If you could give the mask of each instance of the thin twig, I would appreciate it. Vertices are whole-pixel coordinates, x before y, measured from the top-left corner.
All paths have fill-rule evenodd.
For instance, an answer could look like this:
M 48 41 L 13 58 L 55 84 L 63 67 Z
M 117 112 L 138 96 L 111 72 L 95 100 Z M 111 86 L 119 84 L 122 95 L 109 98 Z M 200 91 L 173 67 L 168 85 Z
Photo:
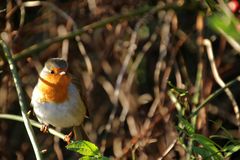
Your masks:
M 0 39 L 0 43 L 3 49 L 4 54 L 9 64 L 9 65 L 13 78 L 16 88 L 19 100 L 20 108 L 24 123 L 26 129 L 34 150 L 35 154 L 37 160 L 41 160 L 42 158 L 36 139 L 34 132 L 30 123 L 27 113 L 27 103 L 26 99 L 24 95 L 24 92 L 21 85 L 21 81 L 17 71 L 17 69 L 15 65 L 9 49 L 3 40 Z
M 2 13 L 6 11 L 6 9 L 2 9 L 1 11 L 0 9 L 0 13 Z
M 9 114 L 0 114 L 0 119 L 7 119 L 16 121 L 23 122 L 23 118 L 21 116 Z M 64 140 L 65 136 L 65 135 L 57 131 L 52 128 L 49 128 L 49 133 L 55 136 L 60 138 L 60 139 Z M 34 120 L 29 119 L 31 120 L 30 121 L 31 125 L 40 129 L 42 126 L 43 125 L 38 122 Z
M 188 70 L 186 64 L 185 60 L 184 59 L 182 54 L 179 54 L 178 59 L 179 66 L 180 72 L 185 82 L 185 86 L 186 84 L 187 88 L 191 88 L 193 85 L 189 76 Z
M 128 65 L 130 61 L 132 56 L 133 56 L 136 49 L 137 32 L 137 31 L 135 30 L 139 28 L 137 26 L 136 28 L 133 32 L 131 37 L 130 44 L 129 48 L 128 53 L 125 58 L 121 69 L 119 74 L 118 75 L 116 82 L 115 88 L 114 91 L 114 99 L 113 104 L 114 106 L 112 111 L 109 117 L 109 118 L 108 122 L 106 126 L 106 130 L 109 131 L 111 127 L 112 120 L 114 119 L 117 109 L 118 101 L 120 92 L 120 88 L 122 83 L 123 77 L 126 71 Z
M 146 139 L 150 137 L 147 136 L 149 136 L 149 132 L 165 117 L 163 116 L 155 116 L 155 118 L 154 116 L 152 120 L 151 118 L 151 122 L 150 125 L 149 125 L 141 131 L 128 142 L 123 149 L 123 155 L 121 155 L 120 159 L 130 151 L 133 147 L 135 145 L 141 141 Z M 175 108 L 174 109 L 173 107 L 169 109 L 165 115 L 169 115 Z
M 114 16 L 98 21 L 90 24 L 78 29 L 75 31 L 71 32 L 64 36 L 52 37 L 43 41 L 43 42 L 36 44 L 33 45 L 25 49 L 20 52 L 15 54 L 15 56 L 13 56 L 14 61 L 21 60 L 19 59 L 25 58 L 31 56 L 35 54 L 38 54 L 43 50 L 53 44 L 59 42 L 63 41 L 65 39 L 70 39 L 76 37 L 76 35 L 80 35 L 85 32 L 94 30 L 95 29 L 100 28 L 110 23 L 126 19 L 128 19 L 135 16 L 141 15 L 151 10 L 154 7 L 145 7 L 123 14 Z M 155 7 L 158 8 L 159 10 L 159 7 Z
M 167 156 L 167 155 L 173 148 L 176 144 L 178 139 L 177 138 L 173 140 L 173 141 L 163 153 L 161 157 L 158 158 L 158 160 L 162 160 L 163 158 Z
M 161 116 L 156 116 L 152 121 L 152 123 L 148 126 L 145 129 L 141 134 L 141 132 L 137 135 L 130 140 L 132 141 L 128 141 L 130 142 L 126 144 L 123 150 L 123 154 L 122 156 L 126 155 L 132 147 L 133 146 L 141 139 L 144 139 L 146 135 L 158 122 L 162 120 L 163 117 Z M 237 82 L 240 81 L 240 75 L 233 80 L 227 83 L 225 87 L 224 88 L 220 88 L 207 97 L 207 99 L 206 99 L 197 107 L 195 109 L 188 118 L 190 118 L 196 115 L 200 109 L 202 109 L 206 104 L 212 100 L 222 92 L 224 91 L 224 89 L 231 86 Z M 167 114 L 172 113 L 173 109 L 176 109 L 174 108 L 170 109 L 169 109 L 167 113 L 164 115 L 169 115 Z
M 160 83 L 160 74 L 164 61 L 164 59 L 167 55 L 167 49 L 170 37 L 170 24 L 172 20 L 174 13 L 172 10 L 167 12 L 164 18 L 164 23 L 161 30 L 161 41 L 159 47 L 159 55 L 158 60 L 155 66 L 154 75 L 154 94 L 155 98 L 154 101 L 151 106 L 148 113 L 148 117 L 152 118 L 161 100 L 160 97 L 160 90 L 161 90 L 159 85 Z M 165 82 L 167 82 L 166 79 Z
M 148 116 L 145 120 L 143 126 L 143 130 L 147 128 L 152 124 L 151 119 L 154 115 L 157 108 L 162 106 L 164 99 L 165 92 L 163 88 L 160 88 L 165 84 L 163 83 L 167 83 L 167 75 L 165 74 L 162 79 L 162 84 L 161 86 L 160 75 L 161 71 L 163 68 L 165 61 L 164 61 L 166 56 L 167 56 L 168 51 L 168 47 L 170 39 L 170 30 L 172 19 L 174 15 L 175 14 L 173 10 L 170 10 L 164 14 L 163 17 L 164 18 L 163 25 L 161 29 L 161 41 L 159 47 L 159 55 L 158 60 L 155 66 L 154 75 L 154 99 L 152 104 L 148 112 L 147 116 Z M 160 117 L 164 117 L 163 115 Z M 168 112 L 170 110 L 169 108 Z
M 149 41 L 146 42 L 143 47 L 141 52 L 138 53 L 137 56 L 130 69 L 128 78 L 127 79 L 127 86 L 126 88 L 130 90 L 131 87 L 134 80 L 135 74 L 136 76 L 136 71 L 138 68 L 140 64 L 141 63 L 144 56 L 149 50 L 152 46 L 156 40 L 158 36 L 157 35 L 156 33 L 153 33 L 150 38 Z
M 41 43 L 35 44 L 17 53 L 13 56 L 14 61 L 20 60 L 21 59 L 26 58 L 35 54 L 40 54 L 40 52 L 48 47 L 53 44 L 56 43 L 63 41 L 65 39 L 70 39 L 76 37 L 76 35 L 80 35 L 85 32 L 90 31 L 106 26 L 107 24 L 129 19 L 136 16 L 139 16 L 150 11 L 151 9 L 155 8 L 156 12 L 158 10 L 166 10 L 170 9 L 177 10 L 182 9 L 180 10 L 189 9 L 189 8 L 190 7 L 186 6 L 173 5 L 169 4 L 171 5 L 161 6 L 145 6 L 129 12 L 118 15 L 113 16 L 105 19 L 103 19 L 80 28 L 75 31 L 71 32 L 64 36 L 56 37 L 52 37 L 48 39 L 44 40 Z M 15 12 L 17 7 L 15 7 L 12 12 L 7 15 L 7 17 L 9 17 Z M 197 3 L 196 2 L 196 7 L 201 4 Z
M 224 87 L 226 85 L 222 79 L 221 78 L 217 70 L 217 68 L 214 61 L 214 57 L 212 47 L 210 40 L 206 39 L 204 39 L 203 43 L 206 47 L 207 49 L 207 53 L 210 64 L 214 78 L 218 84 L 222 87 Z M 237 125 L 239 128 L 240 130 L 240 116 L 238 106 L 236 101 L 230 89 L 228 88 L 226 88 L 225 91 L 227 95 L 232 103 L 234 112 L 235 112 L 236 119 L 237 121 Z
M 60 142 L 59 144 L 60 140 L 59 137 L 55 136 L 54 137 L 54 143 L 53 147 L 56 154 L 58 160 L 64 160 L 62 151 L 60 146 Z M 56 129 L 59 133 L 61 130 L 61 128 L 56 128 Z
M 115 117 L 115 116 L 117 109 L 119 97 L 122 81 L 127 69 L 129 63 L 132 57 L 135 53 L 136 48 L 137 50 L 137 44 L 136 46 L 137 40 L 137 31 L 146 20 L 148 16 L 153 14 L 154 13 L 158 10 L 159 6 L 155 6 L 157 7 L 152 8 L 144 17 L 139 20 L 135 26 L 134 30 L 131 35 L 131 39 L 130 37 L 128 52 L 125 58 L 124 59 L 123 64 L 117 78 L 114 91 L 114 98 L 113 109 L 109 117 L 109 118 L 108 122 L 106 126 L 106 130 L 108 131 L 110 130 L 112 121 Z M 127 115 L 128 109 L 129 108 L 124 108 L 122 113 L 124 113 L 120 115 Z M 122 119 L 124 119 L 123 117 Z
M 101 77 L 97 79 L 99 80 L 98 81 L 100 85 L 101 83 L 102 87 L 108 95 L 109 99 L 110 99 L 111 103 L 114 103 L 114 97 L 112 96 L 114 93 L 114 88 L 112 84 L 107 80 L 106 79 L 105 77 Z
M 96 0 L 87 0 L 88 5 L 89 9 L 93 15 L 94 14 L 97 12 L 97 5 Z
M 240 81 L 240 76 L 239 76 L 233 80 L 229 82 L 223 87 L 217 90 L 213 93 L 206 98 L 208 99 L 206 99 L 197 107 L 195 109 L 191 114 L 189 117 L 190 118 L 196 115 L 199 111 L 201 109 L 209 102 L 213 99 L 223 91 L 227 88 L 239 81 Z M 165 150 L 163 154 L 158 160 L 162 160 L 171 150 L 175 145 L 177 141 L 177 139 L 175 139 L 172 144 L 170 144 L 168 148 Z M 180 107 L 180 104 L 177 102 L 175 97 L 170 95 L 170 97 L 172 101 L 175 105 Z
M 20 28 L 24 25 L 26 12 L 24 6 L 20 5 L 22 4 L 22 1 L 20 0 L 15 1 L 17 2 L 17 3 L 20 7 L 19 6 L 20 11 L 20 15 L 19 28 Z
M 61 9 L 52 3 L 51 2 L 43 1 L 28 1 L 23 3 L 24 7 L 33 7 L 41 5 L 46 6 L 47 6 L 54 11 L 59 15 L 62 17 L 67 21 L 69 21 L 72 26 L 73 24 L 73 31 L 77 31 L 78 26 L 71 16 L 70 16 L 65 12 Z M 90 59 L 87 54 L 85 48 L 83 44 L 80 40 L 80 36 L 76 34 L 75 39 L 77 41 L 79 50 L 83 57 L 89 74 L 91 76 L 93 72 L 92 65 Z
M 217 96 L 223 91 L 227 88 L 231 86 L 237 82 L 240 81 L 240 76 L 237 77 L 229 82 L 228 83 L 227 82 L 225 86 L 217 90 L 206 98 L 202 103 L 195 108 L 189 116 L 188 118 L 190 118 L 198 114 L 199 110 L 200 110 L 204 107 L 205 107 L 206 104 L 212 100 Z
M 170 91 L 169 90 L 168 94 L 171 100 L 175 105 L 177 110 L 179 111 L 177 112 L 181 112 L 181 108 L 182 108 L 180 103 L 178 101 L 174 94 Z M 166 150 L 165 150 L 160 158 L 157 159 L 160 160 L 161 160 L 168 155 L 168 154 L 173 148 L 176 144 L 178 139 L 177 137 L 176 139 L 174 139 L 172 143 L 168 146 Z M 173 56 L 172 59 L 172 63 L 171 61 L 170 66 L 173 65 L 173 61 L 174 57 L 175 57 L 174 55 L 176 54 L 182 44 L 186 41 L 187 37 L 186 36 L 181 38 L 183 39 L 181 40 L 179 40 L 179 41 L 176 46 L 177 46 L 173 52 L 172 55 Z M 168 68 L 170 69 L 169 66 Z
M 70 40 L 66 39 L 62 41 L 61 56 L 61 57 L 67 61 L 68 59 L 69 42 L 69 41 Z M 63 36 L 67 34 L 67 30 L 65 26 L 64 25 L 60 25 L 59 27 L 58 25 L 58 34 L 59 36 Z
M 194 92 L 193 96 L 191 100 L 193 105 L 192 106 L 193 110 L 195 108 L 197 104 L 199 104 L 201 97 L 202 90 L 203 84 L 204 63 L 203 60 L 203 49 L 202 45 L 203 35 L 203 30 L 204 24 L 203 17 L 201 14 L 201 12 L 199 12 L 196 21 L 196 28 L 198 37 L 197 38 L 196 43 L 197 41 L 198 55 L 198 60 L 196 78 L 194 88 Z M 187 149 L 186 160 L 190 160 L 191 158 L 192 153 L 193 139 L 189 139 L 187 146 Z M 197 120 L 197 116 L 193 116 L 190 121 L 195 131 Z

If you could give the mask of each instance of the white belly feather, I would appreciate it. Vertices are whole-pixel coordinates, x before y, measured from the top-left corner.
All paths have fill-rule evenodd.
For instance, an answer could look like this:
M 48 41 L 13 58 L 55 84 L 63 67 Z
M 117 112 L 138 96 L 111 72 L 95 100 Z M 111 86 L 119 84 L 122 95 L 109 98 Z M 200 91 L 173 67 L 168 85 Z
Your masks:
M 68 91 L 69 95 L 68 100 L 63 103 L 56 103 L 42 102 L 39 100 L 41 96 L 37 90 L 37 86 L 35 87 L 33 92 L 31 104 L 33 105 L 34 111 L 39 121 L 44 124 L 50 124 L 56 127 L 66 128 L 68 127 L 77 126 L 81 124 L 83 120 L 86 113 L 86 109 L 83 102 L 82 101 L 78 91 L 76 87 L 71 83 L 69 84 Z

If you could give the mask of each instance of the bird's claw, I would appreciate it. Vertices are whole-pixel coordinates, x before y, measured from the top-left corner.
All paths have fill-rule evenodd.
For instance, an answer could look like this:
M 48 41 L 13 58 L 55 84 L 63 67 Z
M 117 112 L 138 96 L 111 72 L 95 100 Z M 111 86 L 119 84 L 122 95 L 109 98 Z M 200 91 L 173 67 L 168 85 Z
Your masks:
M 71 138 L 73 134 L 73 132 L 71 132 L 67 135 L 65 135 L 64 140 L 66 142 L 68 143 L 66 144 L 70 144 Z
M 44 133 L 48 133 L 49 126 L 45 124 L 43 124 L 40 129 L 40 131 Z

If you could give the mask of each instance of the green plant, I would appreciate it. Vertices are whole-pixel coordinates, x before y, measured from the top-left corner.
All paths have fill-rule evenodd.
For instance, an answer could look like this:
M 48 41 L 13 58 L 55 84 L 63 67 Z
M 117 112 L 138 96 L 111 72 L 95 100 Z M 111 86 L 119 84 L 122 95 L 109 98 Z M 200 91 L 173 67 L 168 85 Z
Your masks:
M 205 160 L 220 160 L 230 158 L 232 154 L 240 150 L 240 141 L 235 139 L 228 135 L 230 135 L 231 134 L 221 135 L 214 135 L 209 138 L 201 134 L 199 134 L 194 131 L 194 127 L 192 125 L 187 119 L 180 115 L 178 117 L 179 123 L 178 127 L 177 127 L 181 134 L 179 142 L 186 148 L 187 144 L 186 145 L 187 141 L 192 140 L 192 145 L 190 153 L 192 153 L 191 155 L 191 159 L 197 159 L 198 156 L 200 156 Z M 214 138 L 218 138 L 221 140 L 225 139 L 227 141 L 225 145 L 223 147 L 213 141 Z M 226 134 L 226 130 L 224 129 L 224 130 Z
M 231 11 L 227 5 L 227 4 L 222 2 L 218 4 L 212 0 L 208 0 L 208 3 L 211 9 L 212 8 L 218 8 L 215 10 L 213 9 L 213 12 L 214 11 L 210 17 L 208 17 L 208 23 L 211 28 L 225 37 L 235 50 L 239 51 L 240 50 L 240 46 L 239 42 L 240 42 L 239 36 L 240 36 L 239 30 L 240 22 L 239 24 L 239 19 L 238 17 L 234 15 L 233 11 Z
M 178 123 L 177 128 L 179 132 L 179 136 L 178 141 L 183 147 L 187 154 L 186 159 L 196 159 L 200 156 L 205 160 L 219 160 L 231 158 L 232 154 L 240 150 L 240 141 L 233 138 L 229 132 L 223 127 L 220 128 L 224 131 L 224 135 L 213 135 L 209 137 L 203 135 L 198 133 L 195 128 L 196 124 L 192 119 L 195 118 L 199 110 L 205 106 L 209 101 L 217 96 L 223 89 L 221 88 L 210 95 L 200 104 L 195 107 L 190 113 L 186 112 L 186 108 L 190 109 L 189 104 L 192 105 L 189 101 L 189 97 L 187 89 L 182 89 L 177 87 L 169 81 L 168 83 L 169 87 L 168 94 L 171 100 L 175 105 L 178 112 L 177 119 L 178 117 Z M 216 138 L 220 139 L 220 141 L 224 140 L 225 144 L 218 144 L 213 140 Z M 235 82 L 231 80 L 224 88 L 225 88 Z
M 71 143 L 66 146 L 67 149 L 78 153 L 82 155 L 83 156 L 79 159 L 82 160 L 108 160 L 109 158 L 103 156 L 100 152 L 99 148 L 94 144 L 88 141 L 82 140 L 78 141 L 75 141 Z

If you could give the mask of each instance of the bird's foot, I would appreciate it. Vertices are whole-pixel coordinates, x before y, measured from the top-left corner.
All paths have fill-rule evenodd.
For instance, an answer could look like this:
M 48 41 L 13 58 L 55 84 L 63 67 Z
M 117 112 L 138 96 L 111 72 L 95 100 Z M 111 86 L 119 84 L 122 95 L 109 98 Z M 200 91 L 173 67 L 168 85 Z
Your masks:
M 64 140 L 66 142 L 68 143 L 66 144 L 70 144 L 71 138 L 73 134 L 72 130 L 68 135 L 65 135 Z
M 40 131 L 44 133 L 48 133 L 49 126 L 45 124 L 43 124 L 40 129 Z

